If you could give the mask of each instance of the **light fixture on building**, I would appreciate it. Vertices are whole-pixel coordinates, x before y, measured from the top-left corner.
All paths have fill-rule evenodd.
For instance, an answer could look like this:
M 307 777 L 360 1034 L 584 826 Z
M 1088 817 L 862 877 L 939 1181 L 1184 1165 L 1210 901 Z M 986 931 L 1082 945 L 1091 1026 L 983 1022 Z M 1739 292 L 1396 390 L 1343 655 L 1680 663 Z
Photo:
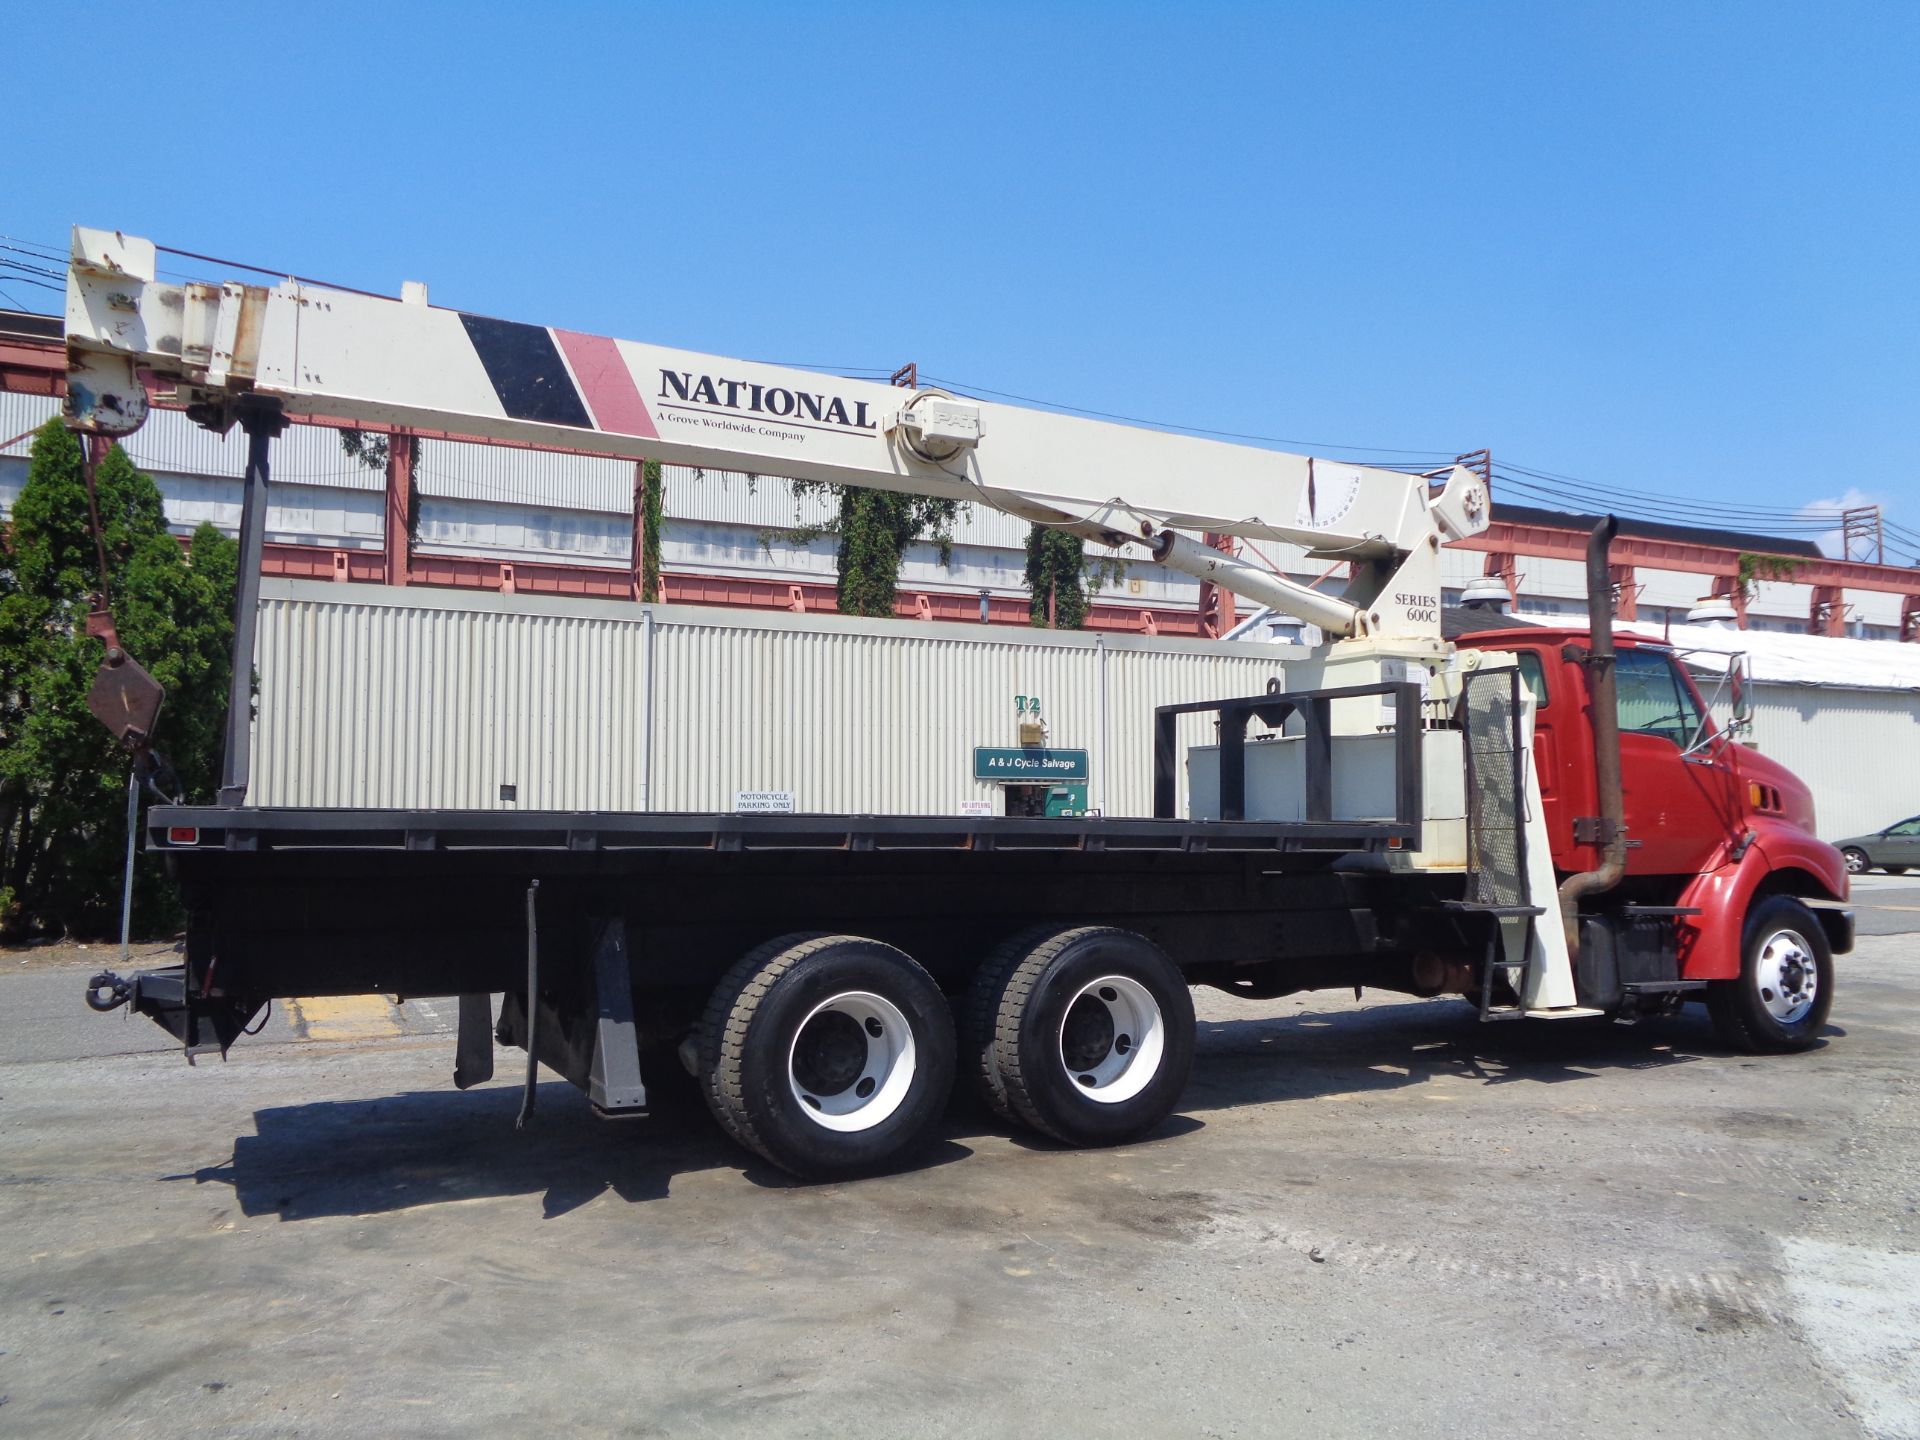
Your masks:
M 1269 612 L 1265 620 L 1269 641 L 1275 643 L 1303 645 L 1307 643 L 1307 623 L 1300 618 L 1280 611 Z
M 1737 612 L 1730 599 L 1724 596 L 1701 597 L 1687 613 L 1687 623 L 1724 628 L 1737 628 Z
M 1468 580 L 1462 589 L 1460 602 L 1463 607 L 1472 610 L 1505 614 L 1511 612 L 1512 598 L 1505 581 L 1496 576 L 1480 576 Z

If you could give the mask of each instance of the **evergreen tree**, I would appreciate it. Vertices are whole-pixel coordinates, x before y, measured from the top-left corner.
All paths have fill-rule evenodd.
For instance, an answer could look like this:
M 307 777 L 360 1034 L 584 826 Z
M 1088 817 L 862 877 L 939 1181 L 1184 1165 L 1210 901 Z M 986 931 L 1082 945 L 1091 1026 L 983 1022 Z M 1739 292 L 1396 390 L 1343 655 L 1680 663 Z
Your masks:
M 106 933 L 116 927 L 125 843 L 125 789 L 130 759 L 85 707 L 84 698 L 105 652 L 102 643 L 84 632 L 89 598 L 98 586 L 79 442 L 56 418 L 41 428 L 32 447 L 28 479 L 14 507 L 8 547 L 0 556 L 0 933 Z M 216 789 L 228 675 L 237 546 L 208 524 L 198 529 L 186 554 L 168 530 L 159 489 L 115 445 L 97 467 L 95 479 L 113 610 L 123 645 L 168 691 L 155 742 L 173 763 L 185 799 L 209 799 Z M 180 913 L 159 856 L 143 856 L 136 871 L 135 921 L 143 933 L 167 933 Z

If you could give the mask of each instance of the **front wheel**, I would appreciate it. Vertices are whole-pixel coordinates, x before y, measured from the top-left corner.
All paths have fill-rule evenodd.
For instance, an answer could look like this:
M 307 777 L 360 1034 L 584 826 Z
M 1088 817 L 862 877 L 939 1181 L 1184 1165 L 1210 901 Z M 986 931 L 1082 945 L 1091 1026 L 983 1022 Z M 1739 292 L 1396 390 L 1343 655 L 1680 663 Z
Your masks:
M 1804 1050 L 1815 1044 L 1830 1012 L 1833 988 L 1832 954 L 1823 928 L 1807 906 L 1788 896 L 1774 896 L 1759 903 L 1751 912 L 1745 925 L 1741 973 L 1736 979 L 1710 982 L 1707 994 L 1708 1007 L 1719 1036 L 1731 1048 L 1750 1053 L 1779 1053 Z
M 1842 851 L 1845 867 L 1849 874 L 1856 875 L 1865 873 L 1870 867 L 1869 857 L 1863 850 L 1849 846 Z

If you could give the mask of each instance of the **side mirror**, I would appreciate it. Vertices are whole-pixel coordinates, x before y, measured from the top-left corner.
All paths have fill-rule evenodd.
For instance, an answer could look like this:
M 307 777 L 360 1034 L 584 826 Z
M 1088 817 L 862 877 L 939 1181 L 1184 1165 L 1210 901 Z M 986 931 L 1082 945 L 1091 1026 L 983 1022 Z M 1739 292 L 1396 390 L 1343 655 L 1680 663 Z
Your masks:
M 1730 657 L 1728 670 L 1730 686 L 1733 726 L 1738 729 L 1747 729 L 1751 727 L 1754 711 L 1754 703 L 1750 669 L 1750 657 L 1746 652 L 1741 652 Z

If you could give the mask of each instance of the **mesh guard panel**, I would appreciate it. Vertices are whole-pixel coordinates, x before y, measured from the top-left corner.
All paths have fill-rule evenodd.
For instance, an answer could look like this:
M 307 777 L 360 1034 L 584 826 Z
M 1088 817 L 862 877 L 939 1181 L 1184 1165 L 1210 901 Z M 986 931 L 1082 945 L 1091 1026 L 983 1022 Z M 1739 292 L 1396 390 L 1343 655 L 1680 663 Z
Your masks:
M 1521 766 L 1525 757 L 1520 745 L 1520 677 L 1517 670 L 1474 672 L 1467 677 L 1464 692 L 1464 745 L 1468 809 L 1467 826 L 1468 901 L 1478 905 L 1517 906 L 1526 904 Z

